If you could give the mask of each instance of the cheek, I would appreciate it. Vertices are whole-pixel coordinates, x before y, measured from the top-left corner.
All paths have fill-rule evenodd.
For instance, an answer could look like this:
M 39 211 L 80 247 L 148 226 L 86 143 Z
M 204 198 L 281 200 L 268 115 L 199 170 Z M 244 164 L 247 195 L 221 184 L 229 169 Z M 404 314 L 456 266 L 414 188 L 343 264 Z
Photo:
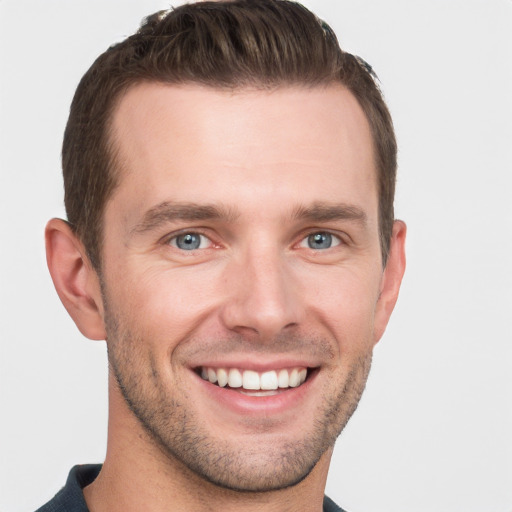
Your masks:
M 344 353 L 368 351 L 373 345 L 373 330 L 375 318 L 375 310 L 379 292 L 380 272 L 368 272 L 355 271 L 345 268 L 332 270 L 323 276 L 317 275 L 315 279 L 310 280 L 309 285 L 305 289 L 313 299 L 309 305 L 321 323 L 327 326 L 337 341 L 340 352 Z M 311 293 L 313 287 L 315 291 Z
M 218 332 L 219 324 L 216 313 L 226 300 L 233 300 L 230 284 L 231 280 L 226 280 L 226 264 L 192 265 L 188 267 L 170 268 L 165 262 L 144 267 L 135 261 L 130 265 L 118 265 L 111 272 L 109 281 L 116 285 L 109 292 L 109 297 L 125 327 L 152 347 L 150 351 L 171 353 L 184 340 L 198 334 Z M 367 351 L 373 344 L 373 325 L 380 280 L 380 271 L 367 267 L 307 265 L 300 264 L 292 266 L 283 285 L 290 288 L 294 300 L 302 312 L 303 328 L 321 333 L 327 331 L 336 341 L 341 353 Z
M 114 297 L 116 309 L 130 326 L 141 335 L 155 343 L 164 342 L 166 346 L 176 344 L 199 326 L 211 310 L 219 294 L 216 293 L 218 280 L 214 273 L 191 266 L 178 269 L 170 269 L 165 266 L 156 265 L 143 271 L 139 268 L 125 269 L 111 280 L 117 284 Z M 122 275 L 131 277 L 122 280 Z

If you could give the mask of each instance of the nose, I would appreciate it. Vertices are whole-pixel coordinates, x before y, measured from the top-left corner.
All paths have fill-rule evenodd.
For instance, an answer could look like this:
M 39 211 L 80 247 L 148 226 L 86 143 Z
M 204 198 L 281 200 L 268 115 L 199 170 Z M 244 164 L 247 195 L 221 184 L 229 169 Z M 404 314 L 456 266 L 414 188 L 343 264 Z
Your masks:
M 223 306 L 221 313 L 222 321 L 225 327 L 240 334 L 255 338 L 259 341 L 269 341 L 285 331 L 298 326 L 301 322 L 302 310 L 298 287 L 292 271 L 286 261 L 286 256 L 280 253 L 277 248 L 271 246 L 246 251 L 244 256 L 231 263 L 226 271 L 225 283 L 227 291 L 227 299 Z

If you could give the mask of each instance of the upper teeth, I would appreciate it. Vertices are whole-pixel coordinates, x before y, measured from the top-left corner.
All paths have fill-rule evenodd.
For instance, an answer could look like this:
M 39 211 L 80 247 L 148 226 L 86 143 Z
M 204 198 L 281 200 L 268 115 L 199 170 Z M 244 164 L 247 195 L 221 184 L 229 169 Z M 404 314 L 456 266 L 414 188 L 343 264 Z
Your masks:
M 303 367 L 299 367 L 288 369 L 273 370 L 262 372 L 258 372 L 251 370 L 240 370 L 236 368 L 220 368 L 202 367 L 201 372 L 202 378 L 223 387 L 227 385 L 232 388 L 243 388 L 249 390 L 275 390 L 279 388 L 297 387 L 306 381 L 307 369 Z

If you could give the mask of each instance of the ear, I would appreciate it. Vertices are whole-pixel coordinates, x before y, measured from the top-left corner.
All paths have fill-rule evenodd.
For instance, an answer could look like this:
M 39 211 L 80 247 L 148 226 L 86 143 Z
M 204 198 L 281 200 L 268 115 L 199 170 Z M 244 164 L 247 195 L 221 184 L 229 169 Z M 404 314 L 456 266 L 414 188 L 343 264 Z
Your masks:
M 60 219 L 53 219 L 48 222 L 45 232 L 47 264 L 56 290 L 62 303 L 82 334 L 88 338 L 98 340 L 106 338 L 103 319 L 103 305 L 99 277 L 87 258 L 84 247 L 66 222 Z
M 376 306 L 376 310 L 374 330 L 374 343 L 378 343 L 384 332 L 397 300 L 402 279 L 404 274 L 406 263 L 405 250 L 406 226 L 403 221 L 397 220 L 394 223 L 390 245 L 390 249 L 387 262 L 382 275 L 379 296 Z

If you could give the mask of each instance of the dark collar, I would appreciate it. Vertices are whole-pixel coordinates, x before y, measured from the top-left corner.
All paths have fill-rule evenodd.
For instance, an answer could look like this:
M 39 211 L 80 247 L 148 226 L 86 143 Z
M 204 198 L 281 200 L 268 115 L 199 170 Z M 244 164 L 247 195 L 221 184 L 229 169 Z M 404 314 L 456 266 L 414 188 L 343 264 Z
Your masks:
M 77 465 L 72 468 L 68 476 L 65 486 L 56 494 L 54 498 L 35 512 L 89 512 L 83 494 L 83 488 L 93 482 L 98 475 L 101 469 L 101 464 L 91 464 L 87 465 Z
M 65 487 L 58 492 L 53 499 L 35 512 L 89 512 L 83 493 L 83 488 L 92 483 L 98 475 L 102 466 L 101 464 L 91 464 L 87 465 L 77 465 L 72 468 L 69 474 Z M 345 512 L 326 496 L 324 499 L 323 508 L 324 512 Z

